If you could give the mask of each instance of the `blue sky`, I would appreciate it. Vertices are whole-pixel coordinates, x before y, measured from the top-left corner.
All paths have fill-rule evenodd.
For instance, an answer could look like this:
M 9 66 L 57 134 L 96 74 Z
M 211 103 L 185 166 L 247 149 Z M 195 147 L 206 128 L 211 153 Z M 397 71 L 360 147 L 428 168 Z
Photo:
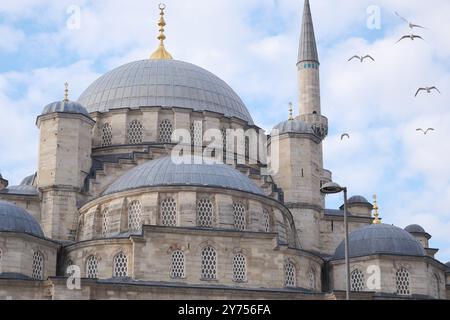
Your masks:
M 321 63 L 322 107 L 330 122 L 330 135 L 324 145 L 325 167 L 333 171 L 335 180 L 348 186 L 351 194 L 360 194 L 370 199 L 374 193 L 378 194 L 381 214 L 385 222 L 403 227 L 412 223 L 420 223 L 433 237 L 430 245 L 441 249 L 437 257 L 445 262 L 450 260 L 450 213 L 450 167 L 447 160 L 450 156 L 450 111 L 448 107 L 450 87 L 450 38 L 447 33 L 450 28 L 450 3 L 445 0 L 431 0 L 433 7 L 418 0 L 405 1 L 397 0 L 311 0 Z M 124 9 L 124 2 L 117 0 L 100 1 L 76 0 L 64 1 L 36 0 L 0 2 L 0 171 L 13 185 L 36 170 L 38 133 L 34 120 L 46 104 L 62 98 L 65 80 L 70 82 L 72 100 L 76 99 L 89 84 L 102 74 L 126 62 L 147 58 L 157 45 L 158 1 L 128 0 Z M 176 59 L 190 62 L 206 68 L 228 82 L 243 99 L 258 125 L 268 130 L 287 118 L 288 104 L 291 100 L 298 108 L 296 61 L 303 0 L 166 0 L 167 48 Z M 411 33 L 408 27 L 395 15 L 394 10 L 416 23 L 425 25 L 429 30 L 416 30 L 427 40 L 394 44 L 402 35 Z M 351 55 L 371 53 L 377 62 L 364 64 L 346 62 Z M 413 97 L 418 86 L 437 85 L 443 93 Z M 379 8 L 380 28 L 371 29 L 366 26 L 374 9 Z M 417 127 L 435 127 L 437 131 L 426 137 L 415 132 Z M 73 8 L 79 8 L 79 28 L 68 28 L 76 17 Z M 330 207 L 338 207 L 342 201 L 335 196 L 327 200 Z M 350 132 L 350 141 L 340 142 L 341 132 Z

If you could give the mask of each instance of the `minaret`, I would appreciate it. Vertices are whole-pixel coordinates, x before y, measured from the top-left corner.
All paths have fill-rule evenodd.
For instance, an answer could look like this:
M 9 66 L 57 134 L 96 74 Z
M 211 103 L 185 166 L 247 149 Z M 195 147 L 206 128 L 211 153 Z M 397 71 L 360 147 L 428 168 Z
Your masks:
M 299 105 L 300 113 L 299 118 L 307 123 L 312 125 L 313 129 L 320 138 L 324 139 L 328 132 L 328 123 L 326 118 L 321 116 L 320 81 L 320 65 L 317 48 L 311 11 L 309 0 L 305 0 L 303 13 L 301 35 L 300 39 L 297 65 L 299 89 Z

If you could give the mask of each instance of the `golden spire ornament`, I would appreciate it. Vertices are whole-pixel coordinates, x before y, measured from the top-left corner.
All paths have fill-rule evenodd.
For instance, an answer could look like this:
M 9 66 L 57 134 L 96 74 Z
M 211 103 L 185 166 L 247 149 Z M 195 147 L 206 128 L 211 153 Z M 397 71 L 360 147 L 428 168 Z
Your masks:
M 377 201 L 377 195 L 375 195 L 373 196 L 374 202 L 373 206 L 374 214 L 374 219 L 373 224 L 381 224 L 381 222 L 379 216 L 379 209 Z
M 295 120 L 294 119 L 293 114 L 293 105 L 291 101 L 289 104 L 289 116 L 288 120 L 291 121 Z
M 159 4 L 160 14 L 160 19 L 158 25 L 160 27 L 159 31 L 160 33 L 157 39 L 160 40 L 160 44 L 158 49 L 151 55 L 150 59 L 155 60 L 172 60 L 173 58 L 170 53 L 166 50 L 164 45 L 164 41 L 166 37 L 164 33 L 166 24 L 164 17 L 164 11 L 167 5 L 163 4 Z
M 68 87 L 69 85 L 66 81 L 65 86 L 64 94 L 64 98 L 63 102 L 69 102 L 69 91 Z

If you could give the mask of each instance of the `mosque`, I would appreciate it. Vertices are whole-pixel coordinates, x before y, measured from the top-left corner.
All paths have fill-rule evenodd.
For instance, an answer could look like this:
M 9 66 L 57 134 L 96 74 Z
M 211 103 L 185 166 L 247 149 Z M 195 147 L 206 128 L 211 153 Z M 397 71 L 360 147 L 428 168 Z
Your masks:
M 64 100 L 48 104 L 35 121 L 40 133 L 37 172 L 27 177 L 17 186 L 9 186 L 5 171 L 0 178 L 0 299 L 58 300 L 63 299 L 97 300 L 102 299 L 249 299 L 324 300 L 345 299 L 346 281 L 344 208 L 327 209 L 321 187 L 332 182 L 332 173 L 324 168 L 322 144 L 328 133 L 328 120 L 321 112 L 319 72 L 320 66 L 309 0 L 305 0 L 301 29 L 297 67 L 300 114 L 279 124 L 267 136 L 257 125 L 241 99 L 228 84 L 201 67 L 174 59 L 164 46 L 165 36 L 164 6 L 160 7 L 160 45 L 151 58 L 126 64 L 107 73 L 88 86 L 76 102 L 69 100 L 67 88 Z M 362 196 L 351 196 L 347 203 L 348 213 L 351 299 L 448 299 L 450 295 L 450 263 L 444 264 L 435 258 L 438 249 L 428 247 L 431 235 L 418 225 L 410 225 L 404 229 L 381 222 L 376 201 L 372 203 Z M 228 159 L 211 163 L 201 158 L 213 141 L 222 145 L 209 153 L 215 159 Z M 253 135 L 264 136 L 266 143 L 253 143 Z M 218 132 L 220 139 L 208 137 L 207 131 Z M 264 152 L 270 161 L 254 158 Z M 187 151 L 193 144 L 197 154 L 189 155 Z M 178 138 L 178 132 L 188 132 L 188 137 Z

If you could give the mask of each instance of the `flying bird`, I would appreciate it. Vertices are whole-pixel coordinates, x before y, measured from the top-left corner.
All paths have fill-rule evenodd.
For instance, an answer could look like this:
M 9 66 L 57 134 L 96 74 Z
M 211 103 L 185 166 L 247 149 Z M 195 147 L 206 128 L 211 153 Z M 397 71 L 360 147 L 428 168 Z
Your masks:
M 428 29 L 424 27 L 416 24 L 414 24 L 409 21 L 400 15 L 396 12 L 394 13 L 400 18 L 407 23 L 410 29 L 417 28 Z
M 371 56 L 370 55 L 362 56 L 355 55 L 348 60 L 349 61 L 350 61 L 354 59 L 359 59 L 361 63 L 364 62 L 365 59 L 369 58 L 374 61 L 376 60 Z
M 430 131 L 435 131 L 435 129 L 433 128 L 428 128 L 427 130 L 421 129 L 423 128 L 419 128 L 415 130 L 418 132 L 422 132 L 425 134 L 423 135 L 427 135 Z
M 350 135 L 347 133 L 345 133 L 341 135 L 341 142 L 346 136 L 349 140 L 350 139 Z
M 396 43 L 398 43 L 403 40 L 408 38 L 412 40 L 413 41 L 417 38 L 422 40 L 425 41 L 421 36 L 412 34 L 410 35 L 406 35 L 400 38 Z
M 434 90 L 435 90 L 441 94 L 440 90 L 436 87 L 435 86 L 431 87 L 423 87 L 418 89 L 415 95 L 416 98 L 421 91 L 426 91 L 429 95 L 433 89 Z

